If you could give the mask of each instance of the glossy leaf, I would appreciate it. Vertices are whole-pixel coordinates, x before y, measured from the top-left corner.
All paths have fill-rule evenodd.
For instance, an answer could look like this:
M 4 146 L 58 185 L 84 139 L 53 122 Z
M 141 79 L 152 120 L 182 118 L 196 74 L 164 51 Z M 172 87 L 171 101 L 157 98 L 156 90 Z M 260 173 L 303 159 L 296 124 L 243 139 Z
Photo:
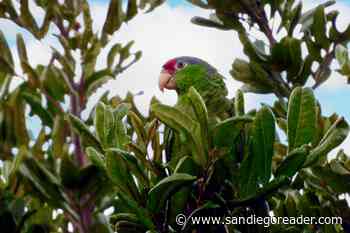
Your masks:
M 292 151 L 292 150 L 305 144 L 308 144 L 312 142 L 316 134 L 316 114 L 317 116 L 316 102 L 315 98 L 311 89 L 305 89 L 298 87 L 293 90 L 293 91 L 290 97 L 288 108 L 287 124 L 288 138 L 288 151 Z
M 200 125 L 201 131 L 201 135 L 202 135 L 201 139 L 205 148 L 205 152 L 206 154 L 208 150 L 207 145 L 208 147 L 208 138 L 209 128 L 208 123 L 209 125 L 209 119 L 207 109 L 204 101 L 200 95 L 195 88 L 191 87 L 189 90 L 188 95 L 190 101 L 196 117 Z
M 126 163 L 122 157 L 121 156 L 119 151 L 113 150 L 108 150 L 106 153 L 106 165 L 108 174 L 113 183 L 117 186 L 118 190 L 119 190 L 128 195 L 134 198 L 134 200 L 138 200 L 138 193 L 136 185 L 132 176 L 128 169 L 128 167 Z
M 268 182 L 270 178 L 271 172 L 271 167 L 273 152 L 273 147 L 275 139 L 275 122 L 274 115 L 268 107 L 263 107 L 257 114 L 253 124 L 252 133 L 252 144 L 253 154 L 257 171 L 259 181 L 263 183 L 263 184 Z
M 113 144 L 114 136 L 115 119 L 112 110 L 101 102 L 96 106 L 95 114 L 95 118 L 94 121 L 96 129 L 96 134 L 99 140 L 105 148 L 107 148 Z
M 68 118 L 75 133 L 76 133 L 81 137 L 83 141 L 86 146 L 91 146 L 98 150 L 98 151 L 102 151 L 102 147 L 100 143 L 96 137 L 92 134 L 86 124 L 80 120 L 80 119 L 73 115 L 69 115 Z
M 311 30 L 312 30 L 312 32 L 315 37 L 316 42 L 320 44 L 323 48 L 328 48 L 330 44 L 330 42 L 327 37 L 327 30 L 326 23 L 327 25 L 326 19 L 324 6 L 321 5 L 316 8 L 314 14 L 314 18 Z
M 323 137 L 318 145 L 311 152 L 307 159 L 307 160 L 304 165 L 306 167 L 311 165 L 321 158 L 327 156 L 327 155 L 330 151 L 338 146 L 345 140 L 349 133 L 349 126 L 347 122 L 346 122 L 344 118 L 340 117 L 334 123 L 328 130 L 327 132 Z
M 157 117 L 167 125 L 175 130 L 179 133 L 184 133 L 189 136 L 190 141 L 194 144 L 192 148 L 194 159 L 195 161 L 202 166 L 205 166 L 207 162 L 207 155 L 203 149 L 203 143 L 201 140 L 201 130 L 200 125 L 178 109 L 174 108 L 164 105 L 158 104 L 154 104 L 151 108 L 156 117 Z
M 86 150 L 86 153 L 91 162 L 96 165 L 96 166 L 101 168 L 106 169 L 105 159 L 103 155 L 97 151 L 92 147 L 88 147 Z
M 245 114 L 245 105 L 243 92 L 240 90 L 239 89 L 236 93 L 235 102 L 234 101 L 235 109 L 235 113 L 237 116 L 241 116 Z
M 163 179 L 150 190 L 148 196 L 148 200 L 147 205 L 148 209 L 152 211 L 153 212 L 160 212 L 164 206 L 167 199 L 182 187 L 189 185 L 196 179 L 196 177 L 183 173 L 176 173 L 172 175 Z
M 243 117 L 237 117 L 229 118 L 219 123 L 214 127 L 213 132 L 213 144 L 218 147 L 231 147 L 236 138 L 243 129 L 245 125 L 253 122 L 253 118 L 245 116 L 241 116 Z
M 274 117 L 271 111 L 268 107 L 263 107 L 257 114 L 256 118 L 253 123 L 252 129 L 251 148 L 250 152 L 244 160 L 240 169 L 240 197 L 246 197 L 246 196 L 256 192 L 259 183 L 266 184 L 269 180 L 271 175 L 271 171 L 273 151 L 273 147 L 275 139 L 275 122 Z
M 131 110 L 128 114 L 129 119 L 130 118 L 132 126 L 136 133 L 137 137 L 139 141 L 140 142 L 144 145 L 145 145 L 146 139 L 146 134 L 142 120 L 133 112 Z
M 276 173 L 276 177 L 281 176 L 291 177 L 297 173 L 303 166 L 309 153 L 309 149 L 306 147 L 301 147 L 294 150 L 289 154 L 288 154 L 282 162 L 277 169 Z

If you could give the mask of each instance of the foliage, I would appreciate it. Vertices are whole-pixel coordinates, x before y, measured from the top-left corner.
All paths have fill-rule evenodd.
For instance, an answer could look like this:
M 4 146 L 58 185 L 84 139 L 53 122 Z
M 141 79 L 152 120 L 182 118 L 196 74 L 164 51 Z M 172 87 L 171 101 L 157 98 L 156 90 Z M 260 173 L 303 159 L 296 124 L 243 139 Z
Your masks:
M 331 64 L 336 58 L 339 62 L 339 73 L 349 78 L 350 63 L 346 46 L 350 39 L 350 26 L 341 33 L 336 27 L 338 12 L 326 9 L 335 2 L 328 2 L 304 13 L 301 3 L 291 0 L 189 1 L 194 5 L 214 12 L 209 19 L 194 17 L 192 21 L 198 25 L 237 32 L 247 58 L 234 60 L 231 71 L 232 77 L 244 84 L 232 101 L 234 114 L 217 122 L 212 123 L 204 101 L 196 89 L 191 88 L 188 94 L 190 112 L 181 112 L 175 107 L 166 106 L 153 99 L 149 116 L 140 115 L 134 103 L 133 95 L 129 93 L 125 98 L 102 96 L 87 119 L 83 118 L 81 113 L 94 92 L 105 83 L 130 67 L 141 58 L 141 52 L 131 52 L 133 42 L 123 44 L 109 44 L 110 37 L 142 10 L 152 11 L 164 1 L 152 0 L 128 0 L 125 8 L 122 0 L 111 0 L 102 32 L 94 32 L 89 4 L 86 0 L 58 1 L 35 0 L 35 4 L 45 12 L 43 23 L 39 26 L 26 0 L 21 0 L 18 10 L 11 0 L 2 0 L 0 4 L 0 17 L 9 20 L 28 31 L 38 40 L 49 36 L 51 26 L 60 31 L 55 36 L 63 49 L 52 48 L 52 55 L 47 65 L 32 66 L 22 35 L 17 36 L 17 51 L 23 75 L 16 73 L 17 68 L 4 32 L 0 32 L 0 160 L 0 228 L 6 232 L 68 232 L 68 225 L 72 224 L 75 232 L 150 232 L 297 232 L 349 232 L 350 212 L 348 203 L 341 197 L 349 194 L 350 159 L 341 149 L 335 158 L 329 159 L 328 154 L 344 141 L 349 131 L 349 124 L 339 115 L 324 116 L 313 91 L 330 78 L 332 71 Z M 267 230 L 258 225 L 214 225 L 196 226 L 189 224 L 180 227 L 175 221 L 176 214 L 207 216 L 268 216 L 271 210 L 275 216 L 342 216 L 343 225 L 271 225 Z M 163 124 L 182 138 L 181 147 L 188 149 L 188 154 L 179 159 L 173 168 L 164 154 L 168 147 Z M 272 93 L 277 97 L 273 106 L 266 105 L 249 112 L 245 112 L 243 92 Z M 27 120 L 28 114 L 40 118 L 42 129 L 36 138 L 32 137 Z M 97 67 L 96 62 L 102 50 L 109 48 L 105 68 Z M 256 30 L 267 39 L 252 41 L 250 30 Z M 272 31 L 269 22 L 280 19 L 277 32 Z M 19 77 L 24 80 L 14 88 L 10 88 L 12 81 Z M 106 216 L 103 211 L 113 208 L 113 214 Z M 72 55 L 78 51 L 81 62 Z M 77 20 L 80 15 L 83 19 L 82 23 Z M 312 88 L 306 86 L 313 80 Z M 302 53 L 303 45 L 308 49 Z M 82 71 L 78 77 L 78 66 Z

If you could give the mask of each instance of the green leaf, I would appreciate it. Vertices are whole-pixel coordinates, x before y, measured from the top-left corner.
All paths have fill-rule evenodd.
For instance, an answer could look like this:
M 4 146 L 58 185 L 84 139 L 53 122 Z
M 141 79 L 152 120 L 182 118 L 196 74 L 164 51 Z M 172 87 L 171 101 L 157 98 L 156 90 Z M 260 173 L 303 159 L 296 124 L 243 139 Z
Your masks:
M 214 28 L 222 30 L 232 30 L 232 28 L 224 25 L 221 23 L 219 23 L 210 19 L 208 19 L 201 17 L 193 17 L 191 20 L 192 23 L 197 25 L 207 27 Z
M 0 99 L 4 99 L 5 97 L 9 92 L 10 85 L 12 80 L 12 75 L 9 74 L 4 72 L 4 70 L 1 70 L 0 73 Z
M 59 157 L 63 156 L 64 150 L 64 146 L 66 138 L 65 139 L 66 135 L 65 132 L 66 124 L 62 116 L 56 116 L 54 122 L 52 132 L 52 152 L 55 157 Z
M 104 169 L 106 169 L 105 160 L 104 156 L 93 148 L 94 147 L 89 147 L 86 149 L 86 153 L 91 162 L 98 167 Z
M 281 176 L 274 179 L 270 182 L 266 184 L 262 187 L 261 188 L 257 188 L 255 192 L 251 192 L 242 197 L 237 200 L 227 201 L 227 206 L 237 207 L 238 206 L 243 206 L 247 204 L 245 203 L 251 203 L 261 198 L 261 197 L 265 197 L 274 193 L 280 188 L 285 185 L 287 185 L 290 183 L 289 178 L 284 176 Z
M 26 126 L 26 121 L 25 106 L 24 102 L 21 98 L 20 91 L 20 89 L 15 89 L 17 90 L 13 92 L 9 103 L 11 107 L 11 110 L 13 114 L 13 119 L 14 123 L 13 127 L 14 133 L 16 137 L 17 146 L 28 145 L 29 139 L 28 130 Z
M 312 150 L 306 161 L 303 167 L 307 167 L 318 161 L 321 158 L 327 156 L 328 153 L 332 150 L 338 146 L 345 140 L 349 133 L 349 126 L 348 124 L 343 117 L 339 117 L 328 130 L 321 140 L 319 144 Z
M 10 70 L 14 70 L 13 64 L 14 65 L 12 54 L 5 37 L 1 29 L 0 31 L 0 48 L 1 54 L 0 56 L 4 63 L 6 63 L 6 64 Z M 2 68 L 4 68 L 3 66 Z
M 149 182 L 147 176 L 144 170 L 146 169 L 143 167 L 142 166 L 138 159 L 133 155 L 126 151 L 124 151 L 120 149 L 114 148 L 110 148 L 112 149 L 108 149 L 108 151 L 114 152 L 120 155 L 122 158 L 124 160 L 129 172 L 133 174 L 137 178 L 139 183 L 138 184 L 142 186 L 147 186 L 148 188 Z
M 196 175 L 199 170 L 197 165 L 194 162 L 192 158 L 188 156 L 183 156 L 178 162 L 174 170 L 174 173 L 186 173 L 192 175 Z
M 257 172 L 255 172 L 253 156 L 248 155 L 246 159 L 242 162 L 242 166 L 240 168 L 240 175 L 239 184 L 240 182 L 239 196 L 242 198 L 247 197 L 248 195 L 256 192 L 258 185 L 258 181 Z
M 328 38 L 327 39 L 327 34 L 326 27 L 327 23 L 325 14 L 325 10 L 324 6 L 321 5 L 316 8 L 316 9 L 313 16 L 314 18 L 313 23 L 311 29 L 312 32 L 315 37 L 315 41 L 322 46 L 322 48 L 326 49 L 330 46 L 330 42 Z
M 350 175 L 350 170 L 347 169 L 341 162 L 336 159 L 333 159 L 329 164 L 332 171 L 338 174 L 343 175 Z
M 107 59 L 107 65 L 109 69 L 111 69 L 114 63 L 116 55 L 121 51 L 122 47 L 123 46 L 119 43 L 116 43 L 118 44 L 113 45 L 108 54 Z
M 137 13 L 138 12 L 137 5 L 137 0 L 128 0 L 127 10 L 126 15 L 125 22 L 127 22 L 131 20 Z
M 200 125 L 201 129 L 202 139 L 201 139 L 204 145 L 205 149 L 205 153 L 207 153 L 208 149 L 208 130 L 209 132 L 208 123 L 209 125 L 208 114 L 207 109 L 204 101 L 200 95 L 194 87 L 189 88 L 188 96 L 191 104 Z
M 28 57 L 26 49 L 24 40 L 21 34 L 17 34 L 17 46 L 19 58 L 21 63 L 28 63 Z
M 107 15 L 103 28 L 103 32 L 110 35 L 114 33 L 114 31 L 118 30 L 123 22 L 125 15 L 122 8 L 123 1 L 121 0 L 111 0 L 109 6 Z
M 340 66 L 342 66 L 346 64 L 347 62 L 348 64 L 349 57 L 347 47 L 346 47 L 343 45 L 337 45 L 335 52 L 336 59 L 338 60 Z
M 301 30 L 302 32 L 309 31 L 312 25 L 313 25 L 314 19 L 318 20 L 317 19 L 314 15 L 317 9 L 321 8 L 325 8 L 330 6 L 336 3 L 336 1 L 334 0 L 330 0 L 322 4 L 320 4 L 315 8 L 312 9 L 308 11 L 303 14 L 302 15 L 299 22 L 302 26 Z
M 118 193 L 118 196 L 123 203 L 123 205 L 127 206 L 129 212 L 131 213 L 135 213 L 135 214 L 140 222 L 148 229 L 155 229 L 155 227 L 151 219 L 152 219 L 148 210 L 141 206 L 127 195 L 126 195 L 122 193 Z M 130 231 L 126 231 L 125 233 L 129 232 Z M 136 233 L 139 232 L 141 231 L 136 231 Z
M 302 168 L 305 161 L 309 152 L 309 148 L 305 146 L 304 146 L 294 150 L 289 154 L 287 156 L 282 162 L 279 166 L 276 171 L 276 175 L 277 177 L 282 176 L 291 177 L 293 176 Z
M 151 107 L 152 111 L 155 115 L 159 119 L 171 128 L 175 130 L 179 133 L 185 133 L 189 138 L 191 143 L 193 143 L 192 149 L 193 153 L 192 154 L 195 161 L 203 167 L 206 166 L 207 162 L 208 156 L 203 149 L 204 148 L 203 143 L 201 139 L 201 129 L 199 123 L 193 120 L 188 116 L 186 114 L 175 108 L 160 104 L 153 104 Z
M 129 111 L 131 107 L 129 104 L 122 103 L 117 106 L 113 113 L 115 118 L 115 147 L 124 149 L 125 145 L 129 143 L 130 141 L 130 139 L 127 133 L 126 127 L 124 121 L 123 123 L 123 118 L 126 116 Z
M 213 142 L 214 146 L 221 147 L 232 147 L 233 144 L 235 140 L 242 130 L 246 124 L 253 122 L 253 118 L 245 116 L 240 116 L 242 117 L 233 117 L 222 121 L 215 126 L 213 130 Z
M 335 54 L 339 64 L 340 68 L 338 71 L 341 74 L 347 77 L 348 81 L 349 84 L 350 82 L 350 61 L 347 47 L 346 47 L 342 45 L 338 45 L 336 48 L 336 52 Z
M 255 168 L 257 171 L 258 180 L 264 184 L 268 182 L 270 178 L 271 173 L 271 169 L 272 157 L 274 152 L 273 147 L 275 139 L 275 121 L 274 116 L 271 110 L 267 107 L 263 107 L 257 114 L 253 124 L 252 131 L 252 146 L 254 159 L 256 167 Z
M 146 141 L 147 139 L 145 130 L 144 125 L 144 124 L 141 119 L 137 116 L 137 114 L 132 111 L 129 111 L 128 116 L 129 117 L 134 130 L 135 130 L 137 137 L 138 141 L 142 143 L 143 146 L 146 146 Z
M 235 109 L 235 113 L 237 116 L 241 116 L 245 114 L 245 109 L 244 104 L 245 106 L 244 99 L 244 95 L 242 91 L 240 90 L 239 89 L 236 93 L 236 94 L 234 102 Z
M 64 71 L 52 65 L 46 67 L 38 65 L 34 73 L 30 71 L 30 66 L 27 72 L 33 80 L 32 82 L 38 87 L 44 88 L 46 92 L 46 95 L 51 97 L 55 101 L 60 102 L 64 102 L 64 94 L 76 94 L 76 92 L 70 83 L 66 74 Z M 48 105 L 49 104 L 53 101 L 49 101 Z M 55 112 L 55 110 L 52 111 Z
M 41 162 L 34 160 L 36 159 L 28 158 L 20 164 L 19 171 L 20 173 L 31 182 L 32 186 L 42 195 L 40 198 L 44 197 L 48 201 L 50 205 L 61 208 L 67 211 L 73 218 L 78 219 L 78 215 L 67 203 L 66 197 L 62 193 L 60 189 L 60 183 L 58 179 L 48 170 L 44 166 Z
M 37 85 L 39 80 L 39 76 L 37 72 L 32 68 L 28 62 L 24 61 L 22 61 L 21 64 L 23 71 L 23 72 L 27 74 L 30 82 L 33 85 Z
M 116 150 L 110 150 L 110 149 L 106 151 L 106 162 L 107 172 L 109 176 L 112 181 L 116 185 L 119 190 L 133 198 L 134 200 L 138 200 L 139 196 L 137 188 L 131 173 L 130 172 L 127 165 L 125 161 L 121 155 L 120 151 Z
M 271 58 L 274 68 L 279 71 L 288 70 L 287 77 L 288 81 L 293 82 L 297 77 L 303 67 L 302 66 L 303 62 L 301 50 L 301 41 L 297 39 L 290 37 L 284 37 L 281 41 L 277 43 L 272 47 Z
M 4 35 L 2 31 L 0 29 L 0 52 L 1 50 L 0 59 L 0 67 L 3 73 L 4 72 L 10 74 L 14 74 L 14 67 L 12 55 L 10 48 L 8 45 Z
M 96 130 L 96 134 L 103 147 L 106 148 L 113 146 L 114 136 L 115 119 L 112 110 L 102 102 L 99 102 L 96 107 L 95 113 L 95 117 L 94 122 Z
M 290 97 L 288 108 L 288 114 L 287 119 L 288 123 L 287 125 L 288 137 L 288 141 L 289 145 L 288 148 L 288 152 L 303 145 L 308 144 L 312 142 L 316 134 L 317 114 L 316 102 L 315 98 L 311 89 L 298 87 L 293 90 L 293 91 Z
M 247 93 L 252 92 L 250 93 L 263 94 L 267 94 L 272 93 L 272 92 L 271 88 L 261 85 L 254 84 L 254 85 L 249 84 L 245 84 L 240 88 L 242 92 Z
M 293 36 L 293 33 L 295 28 L 299 22 L 299 21 L 301 17 L 302 10 L 302 6 L 303 6 L 301 2 L 300 2 L 291 13 L 293 13 L 292 14 L 289 27 L 288 30 L 288 34 L 289 36 Z
M 252 62 L 263 62 L 267 61 L 267 56 L 265 53 L 264 49 L 261 49 L 261 46 L 258 45 L 261 44 L 262 41 L 261 40 L 257 40 L 254 44 L 249 38 L 249 37 L 248 33 L 244 30 L 238 30 L 239 32 L 239 38 L 244 48 L 244 53 L 249 57 Z
M 163 179 L 150 190 L 148 194 L 148 199 L 147 206 L 149 210 L 156 213 L 161 212 L 165 204 L 165 203 L 170 197 L 172 195 L 178 190 L 182 187 L 189 185 L 195 180 L 196 180 L 196 177 L 183 173 L 176 173 L 172 175 Z
M 251 151 L 243 161 L 240 170 L 240 196 L 245 197 L 254 193 L 255 193 L 258 187 L 259 183 L 265 184 L 269 181 L 271 174 L 271 167 L 273 152 L 274 152 L 273 147 L 275 139 L 275 122 L 274 115 L 268 107 L 263 107 L 257 114 L 252 126 Z
M 330 169 L 327 167 L 323 167 L 318 166 L 311 168 L 312 170 L 313 176 L 315 176 L 319 181 L 319 183 L 323 182 L 323 186 L 330 187 L 332 191 L 339 195 L 339 194 L 346 193 L 350 190 L 350 176 L 348 175 L 341 175 L 334 172 Z
M 53 126 L 53 118 L 50 112 L 45 109 L 41 104 L 41 100 L 39 96 L 33 94 L 28 92 L 23 92 L 21 95 L 24 99 L 29 105 L 31 109 L 31 114 L 34 114 L 38 116 L 43 123 L 45 125 L 51 127 Z
M 233 64 L 230 72 L 232 76 L 235 80 L 243 82 L 245 85 L 242 91 L 250 91 L 260 93 L 271 93 L 275 85 L 272 81 L 268 74 L 260 64 L 256 62 L 252 61 L 249 64 L 247 61 L 240 59 L 236 59 Z
M 86 79 L 85 86 L 87 90 L 87 96 L 88 96 L 92 95 L 95 91 L 113 77 L 113 76 L 110 70 L 108 69 L 103 69 L 93 73 L 93 74 Z
M 100 143 L 96 137 L 91 133 L 87 125 L 83 122 L 77 117 L 71 114 L 68 115 L 69 122 L 70 122 L 74 132 L 78 134 L 82 140 L 85 146 L 91 146 L 98 150 L 99 151 L 103 151 L 102 147 Z

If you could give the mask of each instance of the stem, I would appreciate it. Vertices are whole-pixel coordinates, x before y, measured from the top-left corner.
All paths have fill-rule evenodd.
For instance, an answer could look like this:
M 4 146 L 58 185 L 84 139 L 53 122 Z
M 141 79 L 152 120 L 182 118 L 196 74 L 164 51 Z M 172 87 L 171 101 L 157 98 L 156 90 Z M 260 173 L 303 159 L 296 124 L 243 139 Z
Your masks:
M 75 221 L 70 220 L 74 226 L 75 232 L 84 233 L 90 233 L 90 227 L 93 222 L 93 211 L 95 207 L 95 202 L 91 197 L 91 193 L 87 193 L 80 196 L 75 196 L 75 192 L 71 193 L 69 190 L 67 193 L 71 194 L 69 198 L 71 203 L 69 204 L 74 207 L 79 217 L 80 218 Z M 81 113 L 84 108 L 86 104 L 85 93 L 85 76 L 83 71 L 80 81 L 77 83 L 72 79 L 67 78 L 67 83 L 71 85 L 70 102 L 70 113 L 79 118 L 81 118 Z M 79 167 L 81 168 L 85 166 L 87 161 L 86 158 L 79 135 L 71 131 L 72 138 L 72 142 L 75 147 L 74 155 Z M 57 24 L 62 36 L 68 38 L 70 29 L 65 29 L 62 22 L 58 20 Z
M 82 149 L 81 142 L 81 141 L 78 134 L 72 133 L 73 143 L 75 147 L 75 153 L 76 159 L 80 167 L 83 167 L 85 164 L 86 160 L 85 155 Z M 78 98 L 76 96 L 72 95 L 71 98 L 71 113 L 76 116 L 80 118 L 81 108 L 80 110 L 79 102 L 80 102 Z

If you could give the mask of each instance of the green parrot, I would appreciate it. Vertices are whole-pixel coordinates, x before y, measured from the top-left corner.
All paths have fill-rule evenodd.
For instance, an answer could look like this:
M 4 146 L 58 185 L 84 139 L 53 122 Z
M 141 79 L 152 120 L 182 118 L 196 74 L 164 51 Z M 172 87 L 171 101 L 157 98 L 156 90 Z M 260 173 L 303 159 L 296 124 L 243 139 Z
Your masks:
M 205 102 L 210 120 L 221 120 L 231 116 L 232 114 L 232 101 L 226 98 L 228 92 L 224 82 L 224 77 L 212 66 L 199 58 L 184 56 L 171 59 L 162 66 L 162 70 L 159 79 L 159 87 L 161 91 L 167 90 L 175 90 L 179 96 L 175 107 L 182 110 L 188 110 L 188 100 L 186 95 L 190 88 L 193 87 L 197 90 Z
M 195 57 L 184 56 L 171 59 L 162 66 L 162 70 L 159 77 L 159 87 L 162 92 L 165 90 L 172 90 L 176 91 L 178 98 L 176 105 L 174 107 L 184 112 L 194 119 L 196 119 L 187 94 L 190 88 L 194 87 L 201 96 L 207 108 L 209 119 L 209 128 L 218 122 L 229 117 L 233 116 L 233 101 L 227 98 L 228 91 L 224 82 L 224 78 L 213 66 L 201 59 Z M 174 132 L 168 128 L 166 128 L 164 137 L 167 161 L 170 162 L 170 167 L 175 168 L 178 161 L 181 158 L 189 155 L 189 152 L 180 140 L 180 135 L 174 135 Z

